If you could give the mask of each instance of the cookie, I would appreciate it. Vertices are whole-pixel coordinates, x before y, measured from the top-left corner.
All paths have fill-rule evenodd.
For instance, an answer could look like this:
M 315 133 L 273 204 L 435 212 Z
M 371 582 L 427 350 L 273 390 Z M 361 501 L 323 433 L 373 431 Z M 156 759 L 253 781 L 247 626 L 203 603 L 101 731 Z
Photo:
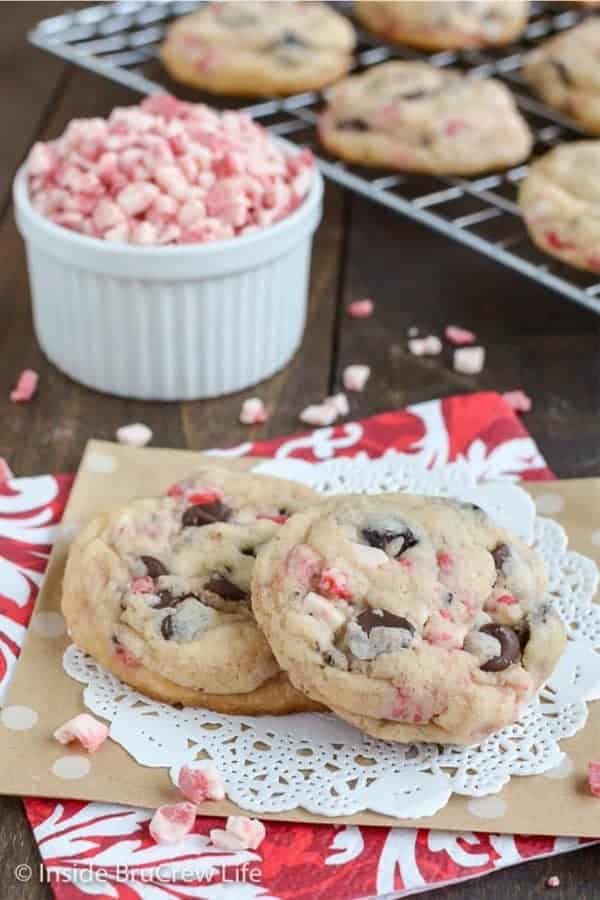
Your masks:
M 139 691 L 163 702 L 207 707 L 225 713 L 277 714 L 312 709 L 316 705 L 294 690 L 278 666 L 252 615 L 250 584 L 257 549 L 274 535 L 288 515 L 314 503 L 316 496 L 310 489 L 284 480 L 230 471 L 213 465 L 174 487 L 168 496 L 136 500 L 119 509 L 98 515 L 83 531 L 71 548 L 64 577 L 62 606 L 72 640 L 108 670 Z
M 552 671 L 564 647 L 564 627 L 544 596 L 546 580 L 543 565 L 533 549 L 495 524 L 476 506 L 445 499 L 392 494 L 375 496 L 342 496 L 294 516 L 259 553 L 253 576 L 253 610 L 279 662 L 297 688 L 374 737 L 403 742 L 418 740 L 470 744 L 513 722 Z
M 528 3 L 524 0 L 472 0 L 468 2 L 457 2 L 450 0 L 435 2 L 406 0 L 406 2 L 360 0 L 353 5 L 355 16 L 362 25 L 385 40 L 428 50 L 474 48 L 507 44 L 516 39 L 526 27 L 528 14 Z
M 533 163 L 520 186 L 518 201 L 531 238 L 542 250 L 578 268 L 600 272 L 600 183 L 598 179 L 600 168 L 600 141 L 588 140 L 559 145 Z
M 319 2 L 258 2 L 247 0 L 243 2 L 212 3 L 177 20 L 170 28 L 160 51 L 162 62 L 176 81 L 217 94 L 261 96 L 284 95 L 318 89 L 334 81 L 349 71 L 352 65 L 356 34 L 350 21 L 327 4 Z
M 544 42 L 527 55 L 523 69 L 524 75 L 532 90 L 549 105 L 573 119 L 592 134 L 600 135 L 600 57 L 598 51 L 600 44 L 600 19 L 592 16 L 574 28 L 564 31 Z
M 425 63 L 392 61 L 367 69 L 364 73 L 342 80 L 328 92 L 326 108 L 319 121 L 319 135 L 324 146 L 334 155 L 353 163 L 434 174 L 469 175 L 519 164 L 530 154 L 532 136 L 508 89 L 497 80 L 468 78 L 455 71 L 442 70 Z

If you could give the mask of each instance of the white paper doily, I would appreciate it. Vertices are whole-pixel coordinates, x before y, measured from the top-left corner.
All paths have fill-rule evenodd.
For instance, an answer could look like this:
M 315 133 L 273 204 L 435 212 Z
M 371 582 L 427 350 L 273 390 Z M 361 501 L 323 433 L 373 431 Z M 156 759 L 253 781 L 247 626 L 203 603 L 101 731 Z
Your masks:
M 224 716 L 207 710 L 186 708 L 181 710 L 148 699 L 101 669 L 92 659 L 71 645 L 66 651 L 63 664 L 68 675 L 86 685 L 83 698 L 88 709 L 111 722 L 110 735 L 143 766 L 168 767 L 174 782 L 181 765 L 207 754 L 215 760 L 225 778 L 228 797 L 239 806 L 256 813 L 281 812 L 299 808 L 330 817 L 370 810 L 403 819 L 432 815 L 446 804 L 452 793 L 480 797 L 498 792 L 512 776 L 537 774 L 558 766 L 562 757 L 558 742 L 583 728 L 587 717 L 586 701 L 600 698 L 600 609 L 593 601 L 599 574 L 594 562 L 568 549 L 565 532 L 555 521 L 536 517 L 533 502 L 523 490 L 510 482 L 477 484 L 464 462 L 429 470 L 408 456 L 392 452 L 379 459 L 336 459 L 316 465 L 288 459 L 264 462 L 255 470 L 304 482 L 326 493 L 407 491 L 448 496 L 477 503 L 501 524 L 505 524 L 535 545 L 544 559 L 549 573 L 548 595 L 568 626 L 569 642 L 557 669 L 518 722 L 471 748 L 430 744 L 399 745 L 371 739 L 330 714 L 308 714 L 279 717 Z

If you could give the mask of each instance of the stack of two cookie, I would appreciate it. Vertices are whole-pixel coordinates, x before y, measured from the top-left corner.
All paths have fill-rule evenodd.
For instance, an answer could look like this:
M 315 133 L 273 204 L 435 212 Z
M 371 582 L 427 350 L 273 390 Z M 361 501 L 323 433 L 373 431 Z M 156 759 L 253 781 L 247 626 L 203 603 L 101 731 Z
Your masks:
M 541 561 L 525 543 L 494 525 L 479 508 L 453 501 L 405 495 L 343 496 L 325 500 L 297 483 L 208 466 L 164 496 L 134 501 L 126 507 L 97 516 L 79 535 L 70 552 L 64 580 L 63 609 L 74 642 L 122 680 L 147 695 L 172 704 L 204 706 L 223 713 L 260 715 L 330 710 L 371 735 L 391 740 L 471 743 L 513 721 L 553 668 L 564 646 L 564 628 L 544 598 L 545 577 Z

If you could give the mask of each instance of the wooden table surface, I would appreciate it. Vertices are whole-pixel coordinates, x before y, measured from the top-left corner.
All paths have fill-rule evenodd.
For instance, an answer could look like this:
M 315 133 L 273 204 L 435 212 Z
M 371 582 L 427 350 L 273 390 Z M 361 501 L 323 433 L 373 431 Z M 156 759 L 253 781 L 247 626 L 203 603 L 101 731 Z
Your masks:
M 122 400 L 92 392 L 67 379 L 44 359 L 33 334 L 24 248 L 15 228 L 10 193 L 12 176 L 34 140 L 56 137 L 72 117 L 106 115 L 112 107 L 137 101 L 133 93 L 27 46 L 25 35 L 36 21 L 64 9 L 66 4 L 4 2 L 0 8 L 0 109 L 3 125 L 0 146 L 0 298 L 3 326 L 0 332 L 0 408 L 3 414 L 0 449 L 18 475 L 75 470 L 88 437 L 113 439 L 116 427 L 131 421 L 144 421 L 153 428 L 155 445 L 196 448 L 232 445 L 246 438 L 275 436 L 298 429 L 298 411 L 340 387 L 341 372 L 348 363 L 367 362 L 373 370 L 366 392 L 352 397 L 352 417 L 359 417 L 450 394 L 488 389 L 502 391 L 522 386 L 534 398 L 534 410 L 523 418 L 552 468 L 561 477 L 600 476 L 600 319 L 548 290 L 475 253 L 331 184 L 327 187 L 324 219 L 316 238 L 309 317 L 304 343 L 289 367 L 253 391 L 218 400 L 167 404 Z M 506 897 L 523 900 L 545 895 L 544 880 L 553 873 L 561 877 L 561 888 L 552 894 L 560 900 L 582 900 L 599 896 L 600 849 L 590 848 L 560 858 L 530 863 L 468 884 L 434 892 L 437 900 L 499 900 Z M 442 358 L 418 359 L 407 354 L 405 335 L 412 325 L 438 332 L 449 322 L 474 329 L 487 348 L 487 364 L 481 376 L 468 377 L 453 373 Z M 0 799 L 0 897 L 4 900 L 39 900 L 53 896 L 46 884 L 18 884 L 12 872 L 18 863 L 38 864 L 37 850 L 18 799 Z M 15 407 L 6 399 L 17 374 L 25 366 L 40 371 L 40 391 L 34 403 Z M 242 398 L 258 392 L 272 412 L 268 424 L 248 430 L 236 421 Z M 359 324 L 341 313 L 347 301 L 369 295 L 377 302 L 376 316 Z

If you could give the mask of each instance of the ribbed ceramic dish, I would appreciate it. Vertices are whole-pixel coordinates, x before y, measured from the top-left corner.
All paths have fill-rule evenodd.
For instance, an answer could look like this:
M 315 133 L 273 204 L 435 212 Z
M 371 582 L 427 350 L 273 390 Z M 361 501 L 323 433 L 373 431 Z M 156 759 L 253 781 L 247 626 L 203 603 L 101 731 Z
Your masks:
M 120 396 L 161 400 L 179 400 L 213 397 L 240 390 L 273 374 L 287 363 L 301 342 L 305 322 L 312 239 L 321 217 L 323 182 L 317 170 L 309 194 L 299 208 L 275 225 L 230 240 L 198 245 L 145 247 L 108 242 L 84 236 L 57 225 L 39 214 L 29 201 L 25 172 L 22 166 L 14 181 L 14 196 L 17 224 L 26 246 L 36 334 L 44 353 L 59 369 L 86 386 Z

